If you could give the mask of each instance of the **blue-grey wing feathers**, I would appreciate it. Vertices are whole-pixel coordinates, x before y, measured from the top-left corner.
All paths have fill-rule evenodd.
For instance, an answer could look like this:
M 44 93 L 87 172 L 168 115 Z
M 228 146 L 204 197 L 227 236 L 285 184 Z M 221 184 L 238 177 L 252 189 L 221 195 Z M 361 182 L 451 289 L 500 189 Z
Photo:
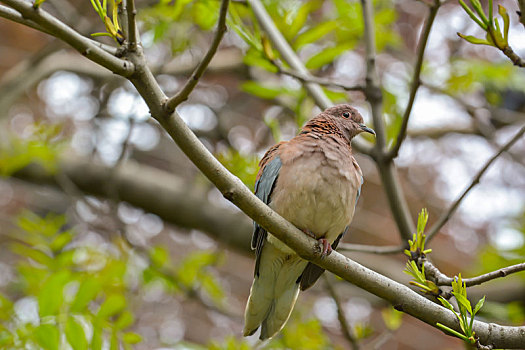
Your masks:
M 255 184 L 255 195 L 266 204 L 270 203 L 270 198 L 282 165 L 281 159 L 276 155 L 264 168 L 260 177 Z M 254 230 L 252 238 L 251 248 L 256 250 L 256 261 L 254 274 L 258 277 L 259 271 L 259 266 L 262 249 L 268 232 L 254 221 Z

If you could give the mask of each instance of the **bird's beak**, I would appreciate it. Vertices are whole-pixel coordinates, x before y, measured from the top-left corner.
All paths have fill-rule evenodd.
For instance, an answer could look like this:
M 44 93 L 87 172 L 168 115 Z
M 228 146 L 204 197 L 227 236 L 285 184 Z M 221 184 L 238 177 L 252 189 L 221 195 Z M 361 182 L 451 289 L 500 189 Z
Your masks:
M 375 137 L 376 135 L 376 134 L 374 130 L 368 127 L 364 124 L 359 124 L 360 128 L 362 131 L 367 132 L 374 135 Z

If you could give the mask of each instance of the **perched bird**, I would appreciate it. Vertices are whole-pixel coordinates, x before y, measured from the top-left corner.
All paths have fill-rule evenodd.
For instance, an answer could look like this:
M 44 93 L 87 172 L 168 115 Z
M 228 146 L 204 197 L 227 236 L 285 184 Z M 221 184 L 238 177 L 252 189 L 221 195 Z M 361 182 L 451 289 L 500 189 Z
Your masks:
M 356 109 L 345 103 L 327 109 L 308 122 L 297 136 L 286 142 L 280 142 L 269 149 L 259 163 L 260 168 L 255 185 L 255 195 L 306 234 L 319 240 L 322 257 L 330 254 L 347 230 L 352 218 L 363 180 L 361 169 L 352 155 L 351 139 L 362 132 L 367 132 L 375 135 L 374 131 L 363 124 L 363 118 Z M 314 284 L 325 270 L 302 259 L 291 249 L 271 234 L 254 222 L 254 229 L 251 248 L 256 250 L 256 260 L 254 278 L 245 312 L 244 336 L 252 335 L 261 326 L 260 340 L 271 338 L 283 328 L 291 313 L 299 293 L 299 289 L 305 290 Z

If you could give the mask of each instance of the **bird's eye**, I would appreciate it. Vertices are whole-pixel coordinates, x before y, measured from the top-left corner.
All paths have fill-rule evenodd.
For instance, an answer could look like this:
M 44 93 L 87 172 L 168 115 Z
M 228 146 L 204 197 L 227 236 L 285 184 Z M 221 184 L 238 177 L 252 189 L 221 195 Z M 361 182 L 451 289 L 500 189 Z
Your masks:
M 344 118 L 349 118 L 350 114 L 348 112 L 344 112 L 343 115 Z

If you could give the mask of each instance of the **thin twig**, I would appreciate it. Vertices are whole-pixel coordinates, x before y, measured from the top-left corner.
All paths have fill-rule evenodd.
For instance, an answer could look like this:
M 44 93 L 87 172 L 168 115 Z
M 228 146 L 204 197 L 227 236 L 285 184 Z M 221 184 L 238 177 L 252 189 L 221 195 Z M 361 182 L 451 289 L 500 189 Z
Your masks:
M 357 350 L 359 349 L 359 345 L 357 341 L 353 335 L 351 331 L 351 327 L 348 322 L 344 313 L 339 296 L 337 294 L 330 278 L 327 274 L 323 274 L 324 279 L 326 287 L 330 295 L 334 301 L 336 305 L 338 317 L 343 335 L 350 345 L 352 349 Z
M 412 109 L 418 89 L 421 84 L 420 80 L 420 76 L 424 58 L 424 55 L 431 29 L 440 6 L 440 0 L 434 0 L 434 4 L 430 8 L 428 17 L 423 31 L 420 38 L 418 46 L 417 59 L 415 64 L 408 103 L 404 113 L 402 123 L 394 146 L 388 154 L 387 157 L 393 159 L 397 156 L 402 143 L 406 136 L 408 124 Z
M 266 33 L 273 46 L 278 51 L 285 62 L 296 72 L 309 76 L 309 72 L 306 68 L 301 60 L 286 40 L 275 24 L 263 5 L 260 0 L 248 0 L 249 3 L 261 27 Z M 313 82 L 305 82 L 304 86 L 306 90 L 313 99 L 317 106 L 323 110 L 333 105 L 332 101 L 328 98 L 320 85 Z M 359 152 L 370 156 L 372 147 L 364 139 L 355 138 L 353 141 L 354 148 Z
M 126 0 L 127 24 L 128 48 L 131 51 L 135 51 L 137 46 L 137 40 L 138 40 L 137 36 L 136 13 L 137 13 L 134 0 Z
M 514 143 L 518 141 L 525 132 L 525 125 L 516 133 L 516 135 L 512 138 L 493 155 L 487 162 L 478 172 L 469 185 L 461 195 L 454 201 L 450 207 L 439 219 L 432 227 L 428 232 L 427 236 L 427 240 L 430 241 L 439 231 L 447 222 L 454 213 L 461 202 L 466 196 L 470 191 L 473 188 L 479 183 L 481 178 L 488 169 L 492 164 L 500 155 L 508 150 Z
M 523 271 L 525 271 L 525 263 L 518 264 L 506 267 L 484 274 L 475 277 L 469 278 L 463 278 L 462 280 L 466 285 L 468 287 L 479 285 L 486 282 L 499 278 L 505 277 L 511 274 Z M 422 263 L 424 264 L 426 275 L 431 278 L 434 283 L 439 286 L 451 286 L 451 284 L 455 279 L 444 274 L 435 266 L 428 260 L 424 259 Z
M 131 75 L 135 70 L 134 66 L 131 62 L 118 58 L 107 52 L 98 45 L 94 44 L 93 41 L 83 36 L 67 25 L 41 8 L 34 9 L 31 3 L 21 0 L 1 0 L 6 4 L 20 13 L 22 17 L 33 22 L 55 37 L 66 42 L 86 57 L 93 61 L 122 76 L 127 77 Z
M 213 41 L 208 51 L 184 86 L 176 95 L 172 97 L 166 102 L 165 106 L 166 112 L 172 113 L 178 105 L 188 99 L 189 95 L 193 90 L 215 54 L 220 43 L 227 29 L 226 23 L 226 19 L 229 1 L 230 0 L 222 0 L 217 27 Z
M 364 91 L 365 86 L 361 85 L 348 85 L 340 82 L 336 82 L 329 78 L 324 78 L 318 77 L 308 74 L 303 73 L 295 70 L 289 69 L 285 67 L 276 60 L 272 60 L 272 62 L 277 69 L 279 73 L 283 74 L 288 75 L 295 78 L 304 83 L 313 83 L 324 86 L 328 86 L 340 88 L 346 91 Z
M 356 244 L 340 243 L 338 247 L 338 251 L 356 252 L 360 252 L 376 254 L 394 254 L 402 252 L 406 247 L 402 245 L 394 246 L 380 246 L 370 245 Z

